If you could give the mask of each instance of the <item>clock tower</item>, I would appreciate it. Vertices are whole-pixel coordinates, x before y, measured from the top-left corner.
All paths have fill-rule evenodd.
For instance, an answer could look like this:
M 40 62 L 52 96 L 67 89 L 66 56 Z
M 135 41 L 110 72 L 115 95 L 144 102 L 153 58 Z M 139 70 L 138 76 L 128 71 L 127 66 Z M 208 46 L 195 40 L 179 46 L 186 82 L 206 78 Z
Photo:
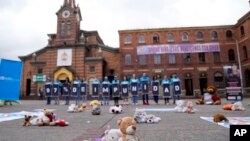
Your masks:
M 79 42 L 80 32 L 80 23 L 82 19 L 80 9 L 78 5 L 76 7 L 75 0 L 64 0 L 64 3 L 56 14 L 57 16 L 57 32 L 55 36 L 51 35 L 50 38 L 55 38 L 54 46 L 55 45 L 71 45 L 76 44 Z

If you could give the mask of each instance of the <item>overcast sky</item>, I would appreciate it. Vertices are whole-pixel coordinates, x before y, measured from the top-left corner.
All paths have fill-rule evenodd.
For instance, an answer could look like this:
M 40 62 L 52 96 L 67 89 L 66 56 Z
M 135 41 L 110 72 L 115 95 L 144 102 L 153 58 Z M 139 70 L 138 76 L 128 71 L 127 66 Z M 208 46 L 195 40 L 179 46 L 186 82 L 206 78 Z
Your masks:
M 248 12 L 250 8 L 248 0 L 76 0 L 80 7 L 82 16 L 81 29 L 84 30 L 97 30 L 99 33 L 105 44 L 114 47 L 119 47 L 119 39 L 118 30 L 129 29 L 172 27 L 203 26 L 220 25 L 229 25 L 237 23 L 238 19 Z M 63 0 L 0 0 L 0 58 L 19 60 L 17 56 L 23 56 L 29 54 L 46 46 L 48 37 L 47 36 L 48 33 L 56 33 L 56 26 L 57 18 L 55 14 L 63 3 Z

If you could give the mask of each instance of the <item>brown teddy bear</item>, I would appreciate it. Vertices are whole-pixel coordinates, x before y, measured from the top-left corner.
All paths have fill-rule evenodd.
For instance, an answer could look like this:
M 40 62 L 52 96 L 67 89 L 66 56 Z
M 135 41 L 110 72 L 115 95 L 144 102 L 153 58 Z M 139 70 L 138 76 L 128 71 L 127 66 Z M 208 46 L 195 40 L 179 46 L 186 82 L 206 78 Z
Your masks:
M 215 114 L 213 117 L 213 121 L 217 123 L 222 121 L 229 122 L 229 120 L 222 114 Z
M 135 135 L 136 129 L 136 120 L 135 122 L 134 118 L 130 117 L 123 117 L 123 118 L 118 120 L 118 124 L 121 132 L 122 133 L 122 137 L 120 137 L 118 141 L 140 141 L 140 138 L 139 140 L 138 136 Z
M 217 93 L 217 88 L 214 86 L 209 86 L 204 90 L 205 93 L 204 94 L 205 96 L 206 92 L 208 95 L 212 95 L 208 97 L 210 98 L 208 99 L 204 99 L 204 96 L 202 98 L 197 100 L 196 103 L 198 105 L 209 104 L 216 105 L 220 105 L 221 103 L 221 99 L 219 95 Z

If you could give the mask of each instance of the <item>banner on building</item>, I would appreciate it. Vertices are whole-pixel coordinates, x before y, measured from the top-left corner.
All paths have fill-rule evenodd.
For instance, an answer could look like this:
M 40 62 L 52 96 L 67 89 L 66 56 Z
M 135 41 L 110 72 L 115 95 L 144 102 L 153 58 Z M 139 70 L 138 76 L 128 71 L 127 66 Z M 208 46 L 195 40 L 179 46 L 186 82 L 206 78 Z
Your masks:
M 18 61 L 8 60 L 4 59 L 0 59 L 0 100 L 19 100 L 20 92 L 20 88 L 22 68 L 22 62 Z
M 71 66 L 72 64 L 72 49 L 61 49 L 57 50 L 57 66 Z
M 220 44 L 218 43 L 206 43 L 200 44 L 196 43 L 198 44 L 171 44 L 153 45 L 147 45 L 137 46 L 137 54 L 140 55 L 156 54 L 179 53 L 191 53 L 208 52 L 220 52 Z
M 240 71 L 238 65 L 234 64 L 232 65 L 227 65 L 222 68 L 224 68 L 225 80 L 226 84 L 226 88 L 227 100 L 231 101 L 242 100 L 242 91 L 241 84 Z

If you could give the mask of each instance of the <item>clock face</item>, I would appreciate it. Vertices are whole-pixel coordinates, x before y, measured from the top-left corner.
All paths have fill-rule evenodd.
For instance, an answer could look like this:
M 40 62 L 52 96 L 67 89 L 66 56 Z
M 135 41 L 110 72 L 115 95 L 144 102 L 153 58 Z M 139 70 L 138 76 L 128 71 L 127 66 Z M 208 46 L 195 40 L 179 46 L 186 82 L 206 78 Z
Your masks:
M 62 16 L 65 18 L 68 18 L 70 15 L 70 11 L 66 10 L 62 12 Z

